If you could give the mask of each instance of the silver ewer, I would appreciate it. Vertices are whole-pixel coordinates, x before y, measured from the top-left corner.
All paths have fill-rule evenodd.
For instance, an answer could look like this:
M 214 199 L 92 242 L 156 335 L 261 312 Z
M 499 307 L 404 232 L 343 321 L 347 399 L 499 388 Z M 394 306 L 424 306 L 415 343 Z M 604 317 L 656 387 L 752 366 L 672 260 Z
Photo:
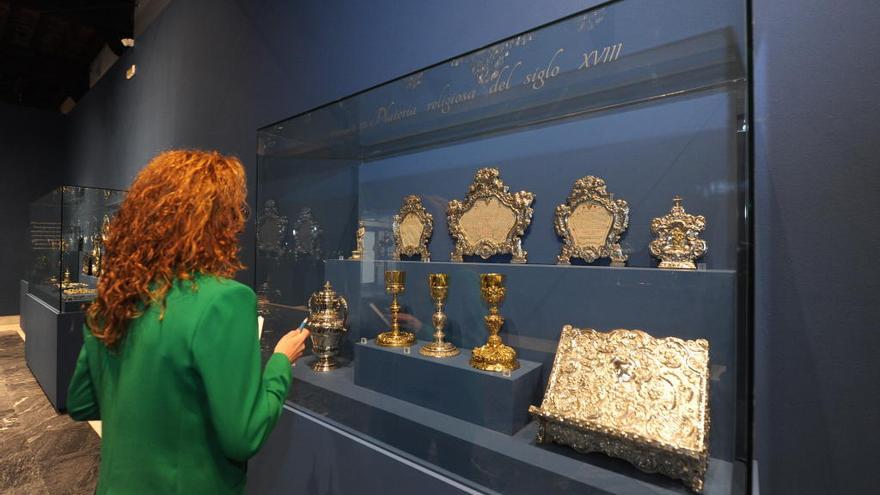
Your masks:
M 341 296 L 337 295 L 328 280 L 322 290 L 312 294 L 308 301 L 309 315 L 307 325 L 310 332 L 313 353 L 318 359 L 311 364 L 311 368 L 317 372 L 327 372 L 339 366 L 334 358 L 338 353 L 341 346 L 342 339 L 346 331 L 345 325 L 348 315 L 348 302 Z

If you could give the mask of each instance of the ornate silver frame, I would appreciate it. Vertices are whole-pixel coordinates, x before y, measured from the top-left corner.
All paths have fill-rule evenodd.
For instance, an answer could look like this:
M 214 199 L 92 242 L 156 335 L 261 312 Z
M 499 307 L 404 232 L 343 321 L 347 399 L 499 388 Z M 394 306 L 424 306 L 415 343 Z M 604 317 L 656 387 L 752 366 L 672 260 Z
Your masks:
M 523 191 L 510 194 L 508 186 L 504 185 L 500 177 L 500 171 L 496 168 L 482 168 L 477 171 L 464 201 L 454 200 L 449 202 L 447 212 L 449 233 L 455 241 L 455 246 L 451 254 L 451 262 L 463 262 L 463 255 L 477 255 L 484 259 L 496 254 L 512 254 L 511 263 L 527 263 L 527 252 L 522 249 L 522 238 L 531 221 L 533 210 L 531 206 L 535 198 L 534 193 Z M 513 222 L 503 239 L 471 238 L 462 223 L 464 216 L 482 206 L 487 208 L 492 200 L 496 200 L 513 214 Z
M 275 201 L 270 199 L 265 202 L 263 211 L 258 220 L 256 228 L 256 236 L 258 249 L 268 254 L 280 257 L 284 255 L 286 251 L 284 240 L 287 232 L 288 220 L 286 216 L 280 214 Z M 269 245 L 262 232 L 265 227 L 271 227 L 277 234 L 277 241 Z
M 698 236 L 706 228 L 706 218 L 702 215 L 694 215 L 686 212 L 682 204 L 681 196 L 674 196 L 673 205 L 669 213 L 661 217 L 653 218 L 651 225 L 651 231 L 657 237 L 649 243 L 650 254 L 660 259 L 659 268 L 668 269 L 679 269 L 696 270 L 695 260 L 705 254 L 708 248 L 707 242 Z
M 404 197 L 403 204 L 398 213 L 393 216 L 393 224 L 394 250 L 392 254 L 392 260 L 399 261 L 401 255 L 412 256 L 419 255 L 422 261 L 426 262 L 430 261 L 430 253 L 428 248 L 428 244 L 433 233 L 433 217 L 424 207 L 420 196 L 416 195 L 408 195 Z M 400 230 L 401 223 L 405 222 L 407 217 L 413 215 L 420 223 L 421 227 L 418 243 L 413 245 L 405 245 Z
M 319 224 L 315 219 L 309 207 L 304 207 L 299 213 L 291 231 L 294 242 L 293 251 L 294 259 L 298 259 L 300 255 L 310 255 L 316 258 L 321 258 L 321 254 L 320 237 L 323 232 Z
M 571 258 L 580 258 L 587 262 L 593 262 L 600 258 L 611 258 L 611 266 L 624 266 L 628 257 L 622 251 L 619 241 L 621 236 L 628 226 L 629 220 L 629 207 L 625 200 L 613 198 L 613 194 L 607 192 L 604 180 L 593 176 L 585 176 L 575 182 L 565 203 L 557 206 L 555 217 L 555 228 L 557 233 L 563 240 L 561 251 L 557 259 L 557 264 L 571 264 Z M 580 206 L 593 205 L 603 208 L 611 215 L 611 223 L 603 242 L 599 245 L 580 245 L 575 241 L 576 236 L 570 224 L 570 220 Z

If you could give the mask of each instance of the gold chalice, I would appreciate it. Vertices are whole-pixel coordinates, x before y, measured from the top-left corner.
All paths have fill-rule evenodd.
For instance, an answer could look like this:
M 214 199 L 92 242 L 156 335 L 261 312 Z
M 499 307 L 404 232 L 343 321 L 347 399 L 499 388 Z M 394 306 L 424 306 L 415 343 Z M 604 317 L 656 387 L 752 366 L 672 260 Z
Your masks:
M 440 358 L 451 357 L 459 354 L 459 351 L 452 343 L 444 341 L 445 334 L 443 331 L 447 322 L 447 317 L 443 310 L 448 293 L 449 279 L 449 274 L 436 273 L 428 275 L 428 283 L 432 300 L 434 301 L 435 311 L 432 317 L 432 322 L 435 329 L 433 336 L 434 340 L 420 348 L 419 351 L 423 355 Z
M 398 295 L 404 292 L 405 286 L 406 273 L 402 271 L 389 270 L 385 272 L 385 283 L 386 291 L 392 295 L 392 303 L 390 307 L 391 319 L 391 330 L 379 334 L 376 339 L 378 345 L 389 347 L 406 347 L 412 345 L 415 341 L 415 336 L 412 332 L 400 331 L 399 324 L 399 318 L 400 306 L 398 300 Z
M 484 322 L 489 334 L 487 343 L 480 347 L 473 349 L 470 363 L 472 367 L 483 370 L 497 372 L 518 370 L 519 366 L 515 349 L 504 344 L 499 334 L 505 319 L 500 314 L 498 307 L 503 301 L 505 296 L 505 275 L 494 273 L 480 275 L 482 297 L 489 307 L 489 314 L 484 316 Z

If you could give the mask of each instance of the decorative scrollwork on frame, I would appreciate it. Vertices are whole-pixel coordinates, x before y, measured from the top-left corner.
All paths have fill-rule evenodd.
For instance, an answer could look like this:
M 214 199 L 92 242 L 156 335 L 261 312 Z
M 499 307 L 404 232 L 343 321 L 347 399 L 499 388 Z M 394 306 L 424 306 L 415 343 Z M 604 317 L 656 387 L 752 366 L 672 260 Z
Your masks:
M 433 232 L 433 217 L 423 206 L 421 197 L 414 195 L 407 195 L 398 213 L 393 218 L 394 251 L 391 258 L 395 261 L 399 261 L 401 255 L 412 256 L 419 255 L 422 261 L 430 261 L 430 253 L 428 249 L 428 244 Z
M 651 231 L 658 237 L 650 242 L 649 246 L 651 254 L 661 260 L 658 268 L 671 269 L 682 269 L 695 270 L 697 265 L 693 262 L 707 251 L 707 241 L 698 237 L 705 228 L 707 222 L 703 215 L 693 215 L 685 212 L 681 197 L 675 196 L 673 200 L 673 206 L 668 214 L 653 219 L 651 225 Z
M 708 464 L 710 419 L 709 402 L 709 343 L 704 339 L 686 340 L 673 337 L 656 338 L 642 331 L 618 329 L 607 333 L 565 325 L 563 329 L 545 395 L 540 408 L 532 406 L 528 411 L 539 420 L 538 443 L 553 442 L 569 446 L 580 452 L 600 452 L 629 461 L 643 471 L 659 473 L 682 480 L 694 491 L 701 492 Z
M 258 250 L 266 254 L 279 258 L 284 255 L 286 250 L 285 237 L 287 229 L 288 221 L 287 217 L 280 214 L 275 201 L 271 199 L 266 201 L 262 214 L 259 217 L 257 224 L 256 234 Z
M 628 258 L 622 251 L 619 241 L 629 222 L 629 207 L 625 200 L 613 198 L 613 194 L 607 192 L 604 180 L 593 176 L 586 176 L 576 181 L 565 203 L 556 207 L 555 224 L 556 232 L 563 240 L 563 246 L 557 260 L 557 264 L 571 264 L 571 258 L 580 258 L 589 263 L 601 258 L 611 258 L 611 266 L 623 266 Z
M 448 225 L 450 234 L 455 241 L 455 247 L 450 256 L 453 262 L 462 262 L 464 255 L 477 255 L 484 259 L 496 254 L 512 254 L 511 263 L 527 263 L 527 253 L 522 247 L 522 238 L 531 221 L 533 211 L 531 207 L 535 197 L 534 193 L 523 191 L 510 193 L 508 187 L 502 182 L 498 168 L 481 168 L 477 172 L 464 201 L 454 200 L 449 202 L 447 212 Z

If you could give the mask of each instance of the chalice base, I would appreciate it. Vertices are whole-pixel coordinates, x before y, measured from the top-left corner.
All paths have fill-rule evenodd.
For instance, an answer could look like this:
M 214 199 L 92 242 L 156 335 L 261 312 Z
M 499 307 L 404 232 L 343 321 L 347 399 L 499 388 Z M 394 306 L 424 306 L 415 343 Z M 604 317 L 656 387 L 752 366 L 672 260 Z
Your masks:
M 396 333 L 392 331 L 388 331 L 382 333 L 377 336 L 376 341 L 378 345 L 388 347 L 405 347 L 410 346 L 416 341 L 414 333 L 401 331 Z
M 337 368 L 339 364 L 331 358 L 327 357 L 328 358 L 321 357 L 315 361 L 310 364 L 311 370 L 318 372 L 327 372 Z
M 696 270 L 696 264 L 692 261 L 663 261 L 659 264 L 659 268 L 664 269 L 677 269 L 692 270 Z
M 443 358 L 456 356 L 460 353 L 459 349 L 449 342 L 441 341 L 443 342 L 432 342 L 425 345 L 419 349 L 419 353 L 426 356 L 438 358 Z
M 496 372 L 513 371 L 520 367 L 519 363 L 516 357 L 516 352 L 513 348 L 503 344 L 487 344 L 473 349 L 470 361 L 470 365 L 477 369 Z

